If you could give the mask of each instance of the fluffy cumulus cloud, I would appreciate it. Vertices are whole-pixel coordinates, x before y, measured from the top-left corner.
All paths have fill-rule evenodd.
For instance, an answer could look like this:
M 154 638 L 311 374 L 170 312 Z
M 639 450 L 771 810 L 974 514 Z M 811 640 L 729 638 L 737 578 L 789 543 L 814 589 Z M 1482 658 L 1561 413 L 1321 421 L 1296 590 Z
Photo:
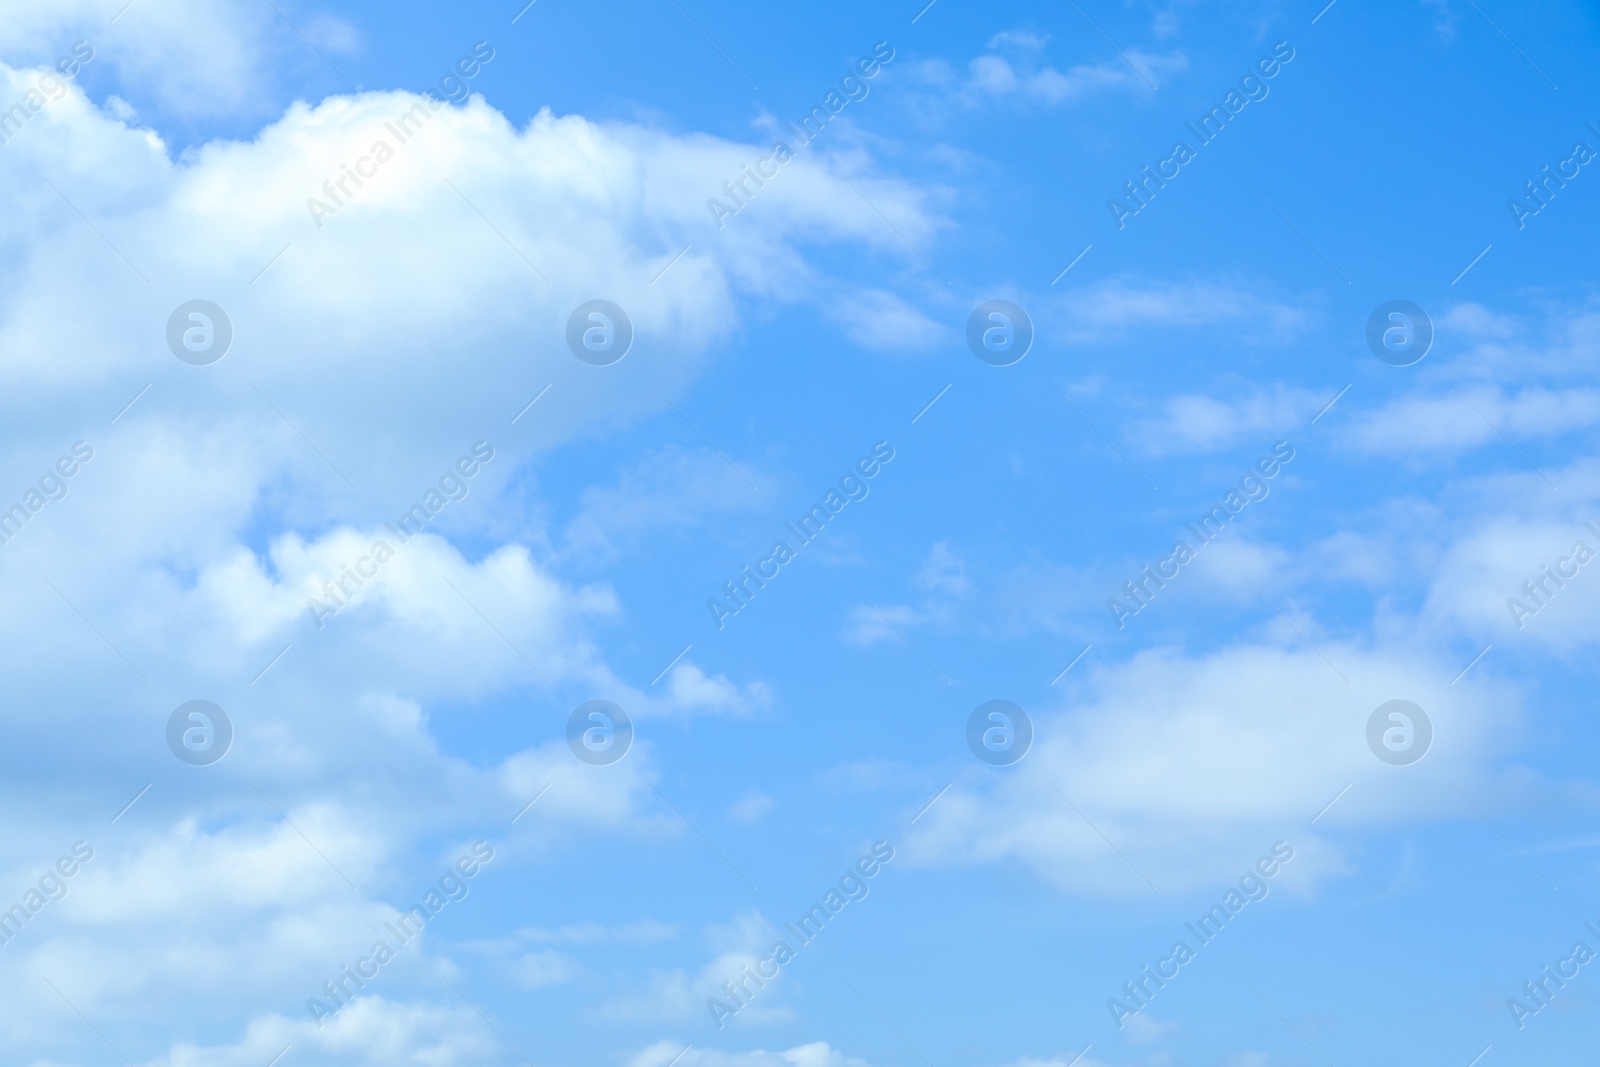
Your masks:
M 608 585 L 565 578 L 562 560 L 496 508 L 519 469 L 556 445 L 661 411 L 738 328 L 735 296 L 775 302 L 827 290 L 796 244 L 844 243 L 894 258 L 935 227 L 917 191 L 854 160 L 849 175 L 876 207 L 856 196 L 828 156 L 798 157 L 744 219 L 716 230 L 703 202 L 757 150 L 711 137 L 542 113 L 520 129 L 479 98 L 455 107 L 401 92 L 371 92 L 294 105 L 246 141 L 215 140 L 176 158 L 160 135 L 70 86 L 11 131 L 0 164 L 14 206 L 0 222 L 0 402 L 11 430 L 0 449 L 0 497 L 23 508 L 0 555 L 0 583 L 17 609 L 0 620 L 0 639 L 32 669 L 13 694 L 39 708 L 0 757 L 11 781 L 36 790 L 50 814 L 8 816 L 1 864 L 21 892 L 44 860 L 81 838 L 96 850 L 70 892 L 10 944 L 8 1059 L 37 1056 L 77 1008 L 124 1036 L 140 1029 L 147 998 L 185 999 L 206 1022 L 145 1062 L 176 1065 L 265 1063 L 291 1043 L 300 1063 L 496 1063 L 508 1050 L 448 988 L 449 948 L 430 934 L 402 949 L 386 982 L 320 1028 L 289 1012 L 368 949 L 373 939 L 477 838 L 500 850 L 485 879 L 574 834 L 666 836 L 686 831 L 645 812 L 655 753 L 643 739 L 621 764 L 596 769 L 574 761 L 552 715 L 477 763 L 446 753 L 436 734 L 439 706 L 518 700 L 548 709 L 604 692 L 646 716 L 759 711 L 766 688 L 681 661 L 657 688 L 616 675 L 596 635 L 626 607 Z M 173 107 L 233 106 L 257 84 L 248 55 L 226 72 L 233 41 L 263 31 L 257 9 L 203 4 L 185 28 L 207 62 L 173 66 L 172 44 L 141 58 L 139 40 L 169 39 L 174 5 L 143 0 L 116 22 L 121 42 L 101 55 Z M 179 766 L 166 751 L 161 728 L 175 705 L 201 695 L 224 705 L 236 731 L 229 759 L 205 773 Z M 637 338 L 627 360 L 603 370 L 574 360 L 562 341 L 569 312 L 598 293 L 627 308 Z M 196 297 L 222 306 L 234 336 L 221 362 L 192 367 L 167 351 L 168 316 Z M 15 3 L 0 20 L 0 54 L 30 60 L 60 26 L 107 14 L 84 2 L 46 26 Z M 21 753 L 41 750 L 60 720 L 74 723 L 74 759 L 91 788 L 74 791 Z M 515 966 L 524 988 L 563 983 L 572 969 L 555 949 L 529 949 Z M 0 65 L 0 94 L 23 99 L 43 71 Z M 535 417 L 511 420 L 547 387 Z
M 25 207 L 4 221 L 6 301 L 0 331 L 14 428 L 0 464 L 17 499 L 80 436 L 94 456 L 8 546 L 6 566 L 45 574 L 137 664 L 186 644 L 176 632 L 203 618 L 210 645 L 199 659 L 240 667 L 301 624 L 309 596 L 340 610 L 318 618 L 317 636 L 389 626 L 446 642 L 461 620 L 479 614 L 519 630 L 508 643 L 549 678 L 597 670 L 581 639 L 583 623 L 617 610 L 609 590 L 568 588 L 522 546 L 507 544 L 469 562 L 449 539 L 494 524 L 488 503 L 529 456 L 601 425 L 661 409 L 660 392 L 688 381 L 730 326 L 733 291 L 774 295 L 808 276 L 804 260 L 782 250 L 795 234 L 880 245 L 897 239 L 824 163 L 798 160 L 766 202 L 763 223 L 711 235 L 702 204 L 707 178 L 736 168 L 746 149 L 723 141 L 542 115 L 519 132 L 482 101 L 441 109 L 399 92 L 335 98 L 316 108 L 299 105 L 249 143 L 213 142 L 179 163 L 156 136 L 108 116 L 75 92 L 36 114 L 0 160 Z M 561 342 L 570 309 L 598 291 L 629 309 L 638 351 L 606 375 L 572 358 Z M 223 306 L 235 331 L 228 356 L 208 368 L 187 367 L 164 352 L 167 317 L 180 302 L 201 295 Z M 873 199 L 904 228 L 927 230 L 915 195 L 886 180 Z M 80 602 L 106 573 L 142 597 Z M 517 427 L 510 420 L 548 385 L 552 399 Z M 421 506 L 431 525 L 420 537 L 401 520 Z M 346 177 L 345 164 L 380 168 L 359 187 Z M 383 576 L 368 588 L 345 577 L 355 565 Z M 652 279 L 693 238 L 695 247 L 652 286 Z M 306 202 L 343 205 L 315 221 Z M 390 127 L 404 118 L 415 132 L 403 144 Z M 371 162 L 380 143 L 395 152 L 383 165 Z M 678 695 L 706 688 L 684 674 Z M 5 72 L 19 92 L 33 74 Z M 373 562 L 379 540 L 395 554 Z

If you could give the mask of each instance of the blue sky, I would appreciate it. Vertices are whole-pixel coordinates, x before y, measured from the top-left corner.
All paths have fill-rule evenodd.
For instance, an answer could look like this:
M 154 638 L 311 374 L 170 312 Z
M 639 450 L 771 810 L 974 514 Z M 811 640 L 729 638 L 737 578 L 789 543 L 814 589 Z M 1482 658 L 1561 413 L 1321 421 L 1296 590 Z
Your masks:
M 642 1067 L 1114 1067 L 1551 1063 L 1588 1047 L 1600 954 L 1593 701 L 1600 600 L 1600 309 L 1592 270 L 1600 119 L 1593 10 L 1487 1 L 809 5 L 778 9 L 700 1 L 439 7 L 219 0 L 0 1 L 0 375 L 0 580 L 8 714 L 0 878 L 6 1063 L 214 1067 L 519 1064 Z M 968 348 L 968 317 L 991 300 L 1019 305 L 1034 330 L 1026 356 L 1000 367 Z M 999 699 L 1022 708 L 1033 735 L 1021 757 L 987 761 L 967 741 L 975 709 Z M 596 299 L 621 307 L 634 337 L 622 358 L 579 358 L 567 325 Z M 1393 300 L 1416 305 L 1433 335 L 1422 358 L 1379 358 L 1368 321 Z M 573 714 L 590 700 L 623 708 L 633 737 L 620 759 L 586 752 Z M 747 565 L 768 575 L 743 605 L 724 593 Z M 832 117 L 806 145 L 788 128 L 817 106 Z M 806 544 L 788 528 L 818 504 L 830 519 Z M 817 904 L 829 918 L 809 942 L 787 928 Z M 1191 128 L 1218 107 L 1227 124 L 1206 143 Z M 394 932 L 415 905 L 427 920 L 418 937 Z

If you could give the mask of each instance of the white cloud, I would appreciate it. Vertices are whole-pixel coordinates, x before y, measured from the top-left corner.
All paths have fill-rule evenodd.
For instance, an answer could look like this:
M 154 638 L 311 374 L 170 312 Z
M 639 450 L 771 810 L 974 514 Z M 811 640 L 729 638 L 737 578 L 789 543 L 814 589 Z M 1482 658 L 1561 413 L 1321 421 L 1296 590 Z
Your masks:
M 1570 514 L 1504 515 L 1486 518 L 1443 549 L 1430 568 L 1423 614 L 1434 621 L 1492 641 L 1513 652 L 1521 642 L 1534 642 L 1569 654 L 1596 643 L 1600 615 L 1600 539 L 1585 523 L 1600 525 L 1600 507 L 1592 503 Z
M 607 423 L 665 409 L 657 390 L 687 381 L 732 322 L 731 291 L 794 296 L 807 268 L 784 245 L 791 235 L 898 246 L 898 238 L 816 156 L 793 161 L 760 223 L 714 231 L 703 217 L 703 188 L 746 150 L 711 138 L 541 115 L 519 132 L 481 101 L 443 111 L 319 231 L 304 200 L 386 132 L 384 123 L 420 103 L 405 93 L 374 93 L 295 108 L 249 143 L 215 142 L 177 163 L 158 140 L 99 113 L 77 93 L 39 113 L 0 161 L 28 204 L 0 224 L 19 253 L 0 266 L 8 297 L 0 338 L 12 356 L 1 369 L 16 429 L 0 462 L 8 494 L 22 491 L 66 444 L 58 415 L 102 408 L 107 417 L 142 396 L 116 426 L 91 430 L 96 456 L 61 500 L 8 545 L 0 577 L 54 597 L 34 576 L 43 572 L 138 665 L 195 647 L 190 618 L 223 625 L 186 669 L 248 679 L 310 621 L 305 601 L 355 563 L 476 439 L 498 449 L 461 500 L 412 541 L 274 672 L 311 650 L 360 647 L 426 694 L 436 674 L 423 645 L 440 640 L 471 670 L 447 682 L 489 692 L 516 676 L 613 682 L 582 630 L 618 608 L 609 589 L 567 587 L 527 547 L 504 542 L 470 563 L 447 540 L 461 529 L 495 530 L 494 497 L 533 453 Z M 598 291 L 630 307 L 641 349 L 608 373 L 575 360 L 560 340 L 568 311 Z M 223 303 L 235 325 L 234 347 L 219 364 L 198 369 L 158 355 L 169 309 L 200 292 Z M 664 706 L 739 709 L 759 695 L 684 666 Z M 906 186 L 879 180 L 873 202 L 920 235 L 930 227 Z M 155 293 L 46 185 L 48 176 L 160 290 Z M 244 530 L 261 522 L 273 533 L 264 550 L 243 547 Z M 547 383 L 552 391 L 519 427 L 508 420 Z M 689 235 L 696 247 L 653 285 L 651 281 Z M 48 648 L 47 634 L 20 626 L 18 647 Z M 450 186 L 451 180 L 495 221 L 487 225 Z M 533 361 L 502 358 L 539 337 Z M 547 267 L 554 280 L 542 283 L 521 256 Z M 255 285 L 250 280 L 287 244 L 288 251 Z M 471 171 L 448 173 L 448 160 L 477 160 Z
M 123 86 L 123 94 L 150 98 L 174 115 L 219 116 L 243 112 L 258 116 L 264 112 L 260 97 L 270 94 L 273 53 L 290 45 L 306 47 L 268 6 L 237 0 L 208 0 L 202 4 L 173 0 L 59 0 L 50 4 L 35 4 L 22 0 L 0 0 L 0 57 L 10 64 L 54 65 L 58 57 L 70 53 L 73 41 L 84 40 L 95 50 L 90 69 L 110 68 Z M 320 15 L 314 23 L 325 43 L 336 46 L 340 39 L 319 29 L 336 21 Z
M 1187 59 L 1181 54 L 1157 55 L 1133 49 L 1128 52 L 1129 62 L 1115 61 L 1074 65 L 1064 72 L 1048 66 L 1036 68 L 1025 59 L 1010 59 L 997 54 L 980 55 L 969 62 L 968 92 L 999 98 L 1015 95 L 1051 105 L 1073 102 L 1099 91 L 1117 89 L 1154 92 L 1144 77 L 1149 76 L 1158 83 L 1172 73 L 1187 69 Z
M 1423 465 L 1486 447 L 1512 454 L 1526 442 L 1552 440 L 1591 429 L 1600 421 L 1600 379 L 1595 356 L 1600 353 L 1600 311 L 1592 298 L 1574 305 L 1549 304 L 1517 313 L 1493 310 L 1471 303 L 1449 306 L 1434 316 L 1435 339 L 1431 353 L 1405 376 L 1396 378 L 1393 393 L 1376 401 L 1353 392 L 1328 421 L 1345 447 Z
M 683 661 L 673 668 L 668 680 L 666 705 L 672 709 L 687 712 L 705 712 L 731 714 L 748 714 L 769 701 L 768 688 L 761 682 L 754 682 L 741 689 L 723 675 L 707 676 L 701 668 L 689 661 Z
M 969 60 L 965 74 L 958 75 L 940 60 L 926 61 L 912 68 L 920 82 L 941 89 L 946 96 L 967 107 L 1004 99 L 1015 99 L 1046 106 L 1070 104 L 1092 96 L 1115 91 L 1152 95 L 1164 79 L 1188 69 L 1188 58 L 1180 52 L 1154 54 L 1132 47 L 1125 50 L 1125 58 L 1075 64 L 1063 71 L 1042 62 L 1048 39 L 1026 31 L 1003 31 L 989 40 L 986 52 Z
M 322 986 L 384 939 L 397 955 L 339 1017 L 366 1012 L 369 1000 L 438 990 L 437 976 L 450 970 L 448 938 L 429 925 L 404 945 L 385 927 L 432 890 L 458 896 L 445 906 L 449 919 L 481 909 L 483 888 L 528 860 L 518 852 L 546 850 L 571 830 L 656 836 L 680 830 L 639 809 L 650 771 L 647 752 L 602 770 L 581 766 L 559 742 L 512 756 L 500 767 L 478 773 L 454 761 L 403 752 L 393 739 L 356 728 L 352 740 L 377 757 L 389 781 L 350 758 L 331 777 L 317 774 L 319 761 L 342 750 L 335 735 L 303 760 L 288 756 L 292 776 L 276 770 L 274 753 L 234 752 L 227 760 L 248 762 L 239 782 L 196 814 L 168 820 L 172 806 L 192 804 L 164 775 L 118 825 L 89 833 L 95 854 L 69 882 L 67 895 L 30 922 L 6 948 L 14 965 L 0 989 L 13 1004 L 54 1004 L 42 974 L 61 987 L 80 1009 L 110 1021 L 138 1019 L 151 999 L 184 996 L 197 1014 L 245 1027 L 240 1007 L 325 997 Z M 475 873 L 446 886 L 442 881 L 472 844 L 449 829 L 487 817 L 505 829 L 519 849 L 486 842 Z M 536 953 L 514 970 L 524 980 L 552 983 L 565 974 L 561 960 Z M 53 1024 L 53 1006 L 34 1027 L 13 1027 L 14 1042 L 37 1042 Z M 512 829 L 508 818 L 548 784 L 534 814 Z M 39 876 L 34 863 L 9 883 L 19 891 Z M 319 779 L 309 787 L 273 780 L 284 776 Z M 335 797 L 338 781 L 363 783 Z M 429 783 L 428 796 L 419 798 L 413 783 Z M 66 851 L 64 833 L 51 852 Z
M 490 690 L 531 673 L 551 682 L 574 678 L 611 681 L 592 645 L 576 637 L 586 621 L 615 613 L 616 600 L 603 586 L 568 590 L 536 563 L 523 545 L 504 545 L 472 565 L 447 540 L 423 531 L 402 542 L 391 528 L 379 526 L 364 534 L 341 526 L 309 544 L 292 532 L 275 540 L 265 561 L 241 547 L 199 573 L 191 602 L 206 618 L 228 625 L 243 643 L 270 654 L 276 642 L 297 638 L 309 648 L 322 639 L 381 635 L 387 641 L 367 655 L 390 660 L 398 674 L 412 673 L 414 687 L 426 687 L 433 672 L 425 662 L 409 673 L 404 666 L 427 647 L 450 656 L 460 666 L 474 665 L 473 682 L 452 677 L 445 684 L 454 693 Z M 363 582 L 358 571 L 372 571 Z
M 1285 625 L 1278 645 L 1237 645 L 1197 658 L 1166 650 L 1144 652 L 1112 668 L 1089 668 L 1092 694 L 1060 713 L 1034 709 L 1035 739 L 1031 753 L 1009 771 L 967 776 L 923 818 L 905 850 L 909 864 L 1020 861 L 1065 890 L 1099 894 L 1171 892 L 1225 885 L 1259 852 L 1284 839 L 1299 853 L 1279 877 L 1304 889 L 1347 868 L 1342 852 L 1324 837 L 1330 827 L 1417 818 L 1447 810 L 1445 781 L 1472 782 L 1495 734 L 1515 719 L 1515 697 L 1490 681 L 1468 691 L 1451 688 L 1448 666 L 1389 654 L 1327 637 L 1301 618 L 1321 655 Z M 1404 769 L 1381 763 L 1366 746 L 1366 719 L 1379 704 L 1399 696 L 1426 709 L 1434 725 L 1433 747 L 1422 761 Z M 1309 821 L 1347 783 L 1351 790 L 1316 828 Z

